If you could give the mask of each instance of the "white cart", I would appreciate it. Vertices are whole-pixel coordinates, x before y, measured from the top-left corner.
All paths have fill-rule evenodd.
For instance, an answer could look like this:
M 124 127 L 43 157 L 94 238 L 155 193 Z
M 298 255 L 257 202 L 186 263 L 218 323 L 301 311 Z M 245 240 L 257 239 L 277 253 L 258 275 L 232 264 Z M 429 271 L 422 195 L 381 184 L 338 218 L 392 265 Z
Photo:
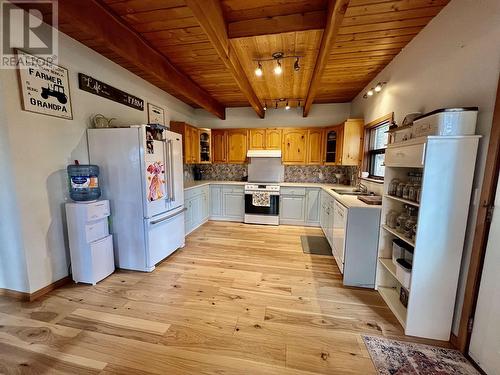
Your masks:
M 71 260 L 72 273 L 73 281 L 78 282 L 88 283 L 94 285 L 114 272 L 115 266 L 112 235 L 109 234 L 108 218 L 110 214 L 109 200 L 103 200 L 94 202 L 66 203 L 66 211 Z

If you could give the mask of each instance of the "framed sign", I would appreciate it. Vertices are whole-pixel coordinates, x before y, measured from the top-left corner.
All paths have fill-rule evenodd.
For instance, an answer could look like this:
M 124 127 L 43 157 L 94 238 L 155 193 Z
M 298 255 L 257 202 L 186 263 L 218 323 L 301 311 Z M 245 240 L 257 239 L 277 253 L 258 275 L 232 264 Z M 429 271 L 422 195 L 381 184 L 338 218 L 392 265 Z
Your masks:
M 68 70 L 62 67 L 49 62 L 48 61 L 20 50 L 17 50 L 19 80 L 22 99 L 23 110 L 67 119 L 73 119 L 68 74 Z
M 90 93 L 103 97 L 108 99 L 125 105 L 138 110 L 143 111 L 144 109 L 144 101 L 141 99 L 111 86 L 92 77 L 86 75 L 82 73 L 78 73 L 79 84 L 79 88 Z
M 156 124 L 165 125 L 165 119 L 164 112 L 163 108 L 160 107 L 150 103 L 148 103 L 148 123 L 151 124 Z

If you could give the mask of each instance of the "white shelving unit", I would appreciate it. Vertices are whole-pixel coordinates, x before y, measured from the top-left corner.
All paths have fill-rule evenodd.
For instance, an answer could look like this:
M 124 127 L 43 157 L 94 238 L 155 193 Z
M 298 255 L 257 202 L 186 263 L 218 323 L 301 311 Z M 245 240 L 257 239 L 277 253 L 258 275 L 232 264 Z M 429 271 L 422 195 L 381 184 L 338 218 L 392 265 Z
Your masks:
M 377 290 L 404 328 L 407 335 L 447 341 L 450 337 L 459 274 L 467 222 L 478 143 L 480 136 L 429 136 L 389 145 L 386 151 L 384 193 L 382 207 L 377 274 Z M 401 284 L 396 277 L 396 267 L 392 261 L 392 242 L 394 238 L 399 238 L 414 247 L 412 274 L 407 309 L 399 300 Z M 411 240 L 385 224 L 386 214 L 392 209 L 402 211 L 405 204 L 419 208 L 416 238 Z M 406 180 L 409 173 L 416 171 L 423 172 L 420 203 L 387 195 L 390 182 L 395 178 Z

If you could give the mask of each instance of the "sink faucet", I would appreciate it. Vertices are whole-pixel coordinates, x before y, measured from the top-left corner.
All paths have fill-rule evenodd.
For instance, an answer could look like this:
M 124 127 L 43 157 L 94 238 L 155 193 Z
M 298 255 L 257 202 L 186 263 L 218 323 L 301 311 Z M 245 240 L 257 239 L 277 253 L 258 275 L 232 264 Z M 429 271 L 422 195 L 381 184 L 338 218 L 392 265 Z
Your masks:
M 362 193 L 367 193 L 368 191 L 368 190 L 367 186 L 360 182 L 359 182 L 357 187 L 359 191 L 364 192 Z

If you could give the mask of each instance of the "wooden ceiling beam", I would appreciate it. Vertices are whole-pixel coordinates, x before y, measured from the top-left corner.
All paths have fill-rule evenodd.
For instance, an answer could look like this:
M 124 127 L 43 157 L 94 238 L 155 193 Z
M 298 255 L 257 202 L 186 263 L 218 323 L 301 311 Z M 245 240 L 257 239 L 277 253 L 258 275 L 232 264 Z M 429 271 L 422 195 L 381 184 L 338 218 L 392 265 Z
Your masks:
M 65 0 L 59 2 L 58 9 L 60 20 L 70 21 L 72 25 L 86 35 L 91 36 L 94 40 L 98 41 L 133 66 L 138 68 L 142 71 L 151 75 L 163 82 L 180 94 L 221 119 L 225 119 L 225 107 L 211 96 L 187 76 L 180 71 L 166 58 L 145 41 L 141 36 L 131 29 L 104 6 L 95 0 L 86 0 L 83 7 L 80 0 Z
M 326 20 L 326 11 L 313 11 L 311 12 L 301 13 L 268 17 L 255 19 L 236 21 L 228 24 L 228 35 L 230 39 L 256 36 L 263 35 L 268 35 L 292 32 L 312 30 L 317 30 L 325 28 Z
M 235 52 L 230 45 L 226 26 L 221 5 L 219 0 L 186 0 L 186 4 L 191 10 L 201 26 L 205 31 L 208 37 L 219 56 L 231 73 L 236 81 L 240 89 L 243 93 L 260 118 L 264 118 L 265 114 L 264 109 L 251 84 Z
M 316 62 L 303 109 L 303 117 L 307 117 L 310 110 L 319 87 L 323 72 L 328 62 L 329 56 L 345 14 L 350 0 L 329 0 L 328 5 L 327 17 L 325 30 L 324 30 Z

